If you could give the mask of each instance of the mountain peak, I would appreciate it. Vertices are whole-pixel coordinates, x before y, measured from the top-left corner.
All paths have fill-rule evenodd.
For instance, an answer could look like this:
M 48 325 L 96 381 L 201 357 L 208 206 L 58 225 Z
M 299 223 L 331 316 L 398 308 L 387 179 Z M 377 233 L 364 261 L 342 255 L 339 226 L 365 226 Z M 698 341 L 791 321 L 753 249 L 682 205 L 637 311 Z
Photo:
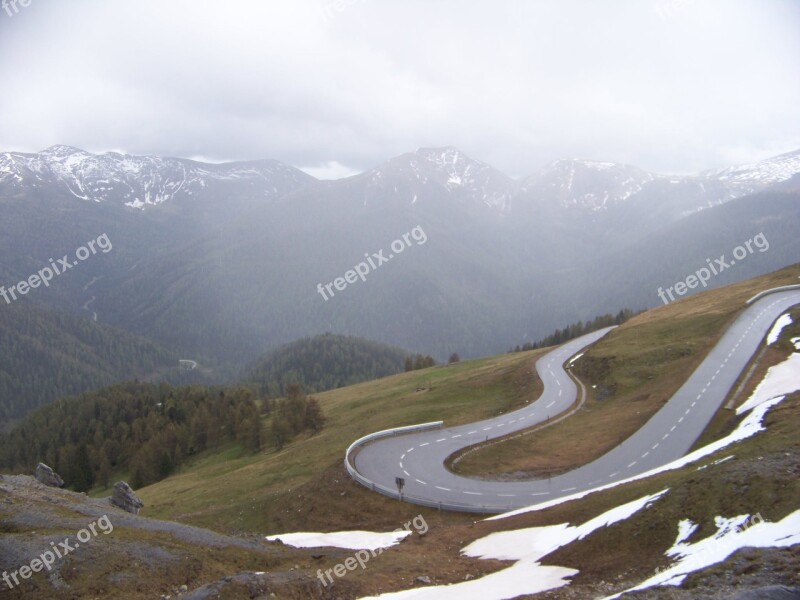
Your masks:
M 390 197 L 402 203 L 415 204 L 419 201 L 439 201 L 446 199 L 472 206 L 481 205 L 503 212 L 507 210 L 509 201 L 517 189 L 517 184 L 509 177 L 487 164 L 471 158 L 455 147 L 424 147 L 396 157 L 360 176 L 368 182 L 365 203 L 378 198 L 382 201 Z
M 527 179 L 523 184 L 523 188 L 544 195 L 554 195 L 563 207 L 577 207 L 593 212 L 604 210 L 615 204 L 623 201 L 642 190 L 647 183 L 653 180 L 655 176 L 636 167 L 619 163 L 592 160 L 574 159 L 560 159 L 546 166 L 536 175 Z
M 446 156 L 456 158 L 462 157 L 467 158 L 459 149 L 452 146 L 445 146 L 441 147 L 424 147 L 418 148 L 414 154 L 423 158 L 429 158 L 438 156 L 442 157 Z
M 66 145 L 57 144 L 47 148 L 39 153 L 41 155 L 51 157 L 63 157 L 78 153 L 83 154 L 88 154 L 88 153 L 78 148 Z
M 454 171 L 455 170 L 460 171 L 468 169 L 472 166 L 484 166 L 484 164 L 471 158 L 456 148 L 451 146 L 436 148 L 420 148 L 412 155 L 430 164 L 436 168 L 442 170 Z
M 800 171 L 800 149 L 760 161 L 756 163 L 734 166 L 716 170 L 706 171 L 700 175 L 721 180 L 741 193 L 748 193 L 756 190 L 760 187 L 785 181 L 789 179 Z

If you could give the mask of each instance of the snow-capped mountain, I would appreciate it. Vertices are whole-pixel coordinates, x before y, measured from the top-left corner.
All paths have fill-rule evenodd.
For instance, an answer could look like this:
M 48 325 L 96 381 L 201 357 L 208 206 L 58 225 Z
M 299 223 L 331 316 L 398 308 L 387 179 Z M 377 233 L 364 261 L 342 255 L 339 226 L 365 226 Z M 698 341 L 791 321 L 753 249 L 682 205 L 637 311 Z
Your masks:
M 588 160 L 558 160 L 519 183 L 488 164 L 472 159 L 454 147 L 426 148 L 402 155 L 360 175 L 327 184 L 365 205 L 414 205 L 420 202 L 438 202 L 446 198 L 460 205 L 507 214 L 517 207 L 558 208 L 590 214 L 637 205 L 658 205 L 662 213 L 668 205 L 670 215 L 685 216 L 761 190 L 787 180 L 800 171 L 800 150 L 752 164 L 706 171 L 692 176 L 655 174 L 630 165 Z M 0 194 L 7 195 L 41 189 L 87 201 L 143 210 L 179 199 L 207 198 L 211 202 L 224 198 L 275 198 L 317 181 L 296 168 L 274 160 L 210 164 L 186 159 L 128 155 L 116 153 L 94 154 L 70 146 L 57 145 L 38 153 L 0 153 Z
M 358 182 L 366 183 L 365 202 L 386 201 L 387 195 L 403 203 L 415 204 L 420 201 L 427 201 L 445 198 L 472 205 L 479 205 L 495 209 L 502 213 L 508 209 L 510 200 L 518 190 L 518 183 L 491 166 L 471 158 L 452 146 L 440 148 L 422 148 L 413 153 L 401 155 L 374 169 L 354 178 Z
M 733 198 L 757 192 L 768 186 L 788 180 L 800 171 L 800 150 L 767 159 L 756 163 L 730 167 L 703 172 L 699 177 L 720 182 L 729 190 L 729 197 Z
M 0 153 L 0 283 L 9 286 L 104 232 L 113 241 L 114 251 L 86 262 L 55 284 L 25 298 L 57 310 L 68 310 L 158 341 L 185 356 L 203 356 L 224 364 L 249 360 L 272 346 L 322 331 L 346 333 L 394 343 L 445 358 L 456 349 L 465 357 L 504 351 L 512 340 L 532 341 L 576 319 L 660 302 L 653 290 L 680 280 L 704 263 L 763 231 L 771 251 L 754 255 L 714 280 L 714 286 L 777 269 L 798 260 L 799 189 L 778 183 L 797 170 L 793 160 L 781 157 L 763 164 L 690 177 L 653 174 L 631 166 L 585 161 L 558 161 L 522 184 L 453 148 L 423 149 L 394 158 L 373 169 L 343 180 L 322 182 L 275 161 L 211 165 L 182 159 L 90 153 L 60 145 L 37 154 Z M 415 227 L 424 229 L 426 243 L 402 242 L 406 250 L 368 278 L 325 300 L 316 291 L 318 285 L 333 282 L 354 265 L 382 250 L 388 258 Z M 730 201 L 730 180 L 744 193 L 744 182 L 770 192 Z
M 162 204 L 179 197 L 191 197 L 216 184 L 223 183 L 248 186 L 255 196 L 276 196 L 311 182 L 313 178 L 299 170 L 279 162 L 270 160 L 220 164 L 207 164 L 184 159 L 125 155 L 117 153 L 93 154 L 73 147 L 57 145 L 35 154 L 17 153 L 0 153 L 0 186 L 14 190 L 35 189 L 52 185 L 81 200 L 102 203 L 118 203 L 130 208 L 141 209 Z
M 658 205 L 659 211 L 671 206 L 670 214 L 684 216 L 760 191 L 789 179 L 800 171 L 800 150 L 752 164 L 707 171 L 694 175 L 655 174 L 632 166 L 615 163 L 573 159 L 556 161 L 522 182 L 522 191 L 540 204 L 556 204 L 565 209 L 575 209 L 589 213 L 596 213 L 639 203 Z
M 556 161 L 523 182 L 523 189 L 531 194 L 555 198 L 563 208 L 579 208 L 594 212 L 604 210 L 626 200 L 643 189 L 647 184 L 658 177 L 636 167 L 614 163 L 573 159 Z

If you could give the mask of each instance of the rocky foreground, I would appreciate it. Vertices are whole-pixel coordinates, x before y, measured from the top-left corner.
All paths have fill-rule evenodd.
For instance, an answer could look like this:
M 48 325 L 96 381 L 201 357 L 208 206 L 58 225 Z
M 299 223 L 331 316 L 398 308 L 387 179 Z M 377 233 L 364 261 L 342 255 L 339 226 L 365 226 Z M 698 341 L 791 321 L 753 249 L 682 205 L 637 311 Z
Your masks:
M 109 499 L 98 499 L 43 484 L 32 477 L 0 475 L 0 583 L 3 598 L 49 599 L 94 598 L 180 598 L 190 600 L 217 598 L 333 598 L 345 591 L 342 587 L 323 589 L 314 575 L 313 559 L 308 553 L 265 541 L 259 536 L 231 537 L 200 528 L 141 517 L 114 506 Z

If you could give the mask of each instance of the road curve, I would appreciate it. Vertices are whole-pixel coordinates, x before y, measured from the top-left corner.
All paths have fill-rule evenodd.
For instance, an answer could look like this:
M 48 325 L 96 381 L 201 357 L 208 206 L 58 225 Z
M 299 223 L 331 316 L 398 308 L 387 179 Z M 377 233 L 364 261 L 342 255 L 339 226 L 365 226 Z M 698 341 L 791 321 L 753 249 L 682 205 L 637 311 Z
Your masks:
M 773 322 L 790 307 L 800 303 L 800 290 L 787 290 L 764 296 L 743 311 L 689 378 L 664 406 L 633 435 L 603 456 L 577 469 L 549 479 L 510 482 L 471 479 L 454 474 L 445 467 L 446 457 L 468 446 L 525 429 L 554 417 L 575 403 L 577 387 L 562 366 L 569 358 L 607 334 L 611 328 L 592 333 L 567 343 L 546 354 L 536 362 L 536 369 L 544 384 L 544 391 L 538 400 L 517 411 L 473 424 L 376 439 L 360 447 L 348 458 L 358 481 L 386 495 L 396 495 L 395 477 L 404 478 L 403 499 L 412 503 L 468 512 L 496 513 L 532 505 L 589 490 L 637 475 L 673 461 L 685 455 L 707 426 L 757 349 Z

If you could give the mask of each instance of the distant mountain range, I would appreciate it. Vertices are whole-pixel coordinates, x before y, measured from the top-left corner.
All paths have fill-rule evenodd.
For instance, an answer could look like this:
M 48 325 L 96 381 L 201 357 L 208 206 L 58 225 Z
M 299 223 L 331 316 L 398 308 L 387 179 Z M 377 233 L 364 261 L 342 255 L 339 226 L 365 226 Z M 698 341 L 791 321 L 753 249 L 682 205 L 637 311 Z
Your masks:
M 800 150 L 757 163 L 685 176 L 653 174 L 629 165 L 562 159 L 519 181 L 453 148 L 423 149 L 400 156 L 358 175 L 336 181 L 319 181 L 293 167 L 271 160 L 214 165 L 176 158 L 141 157 L 112 153 L 98 155 L 59 145 L 37 154 L 0 153 L 0 285 L 11 286 L 105 232 L 113 243 L 113 251 L 87 259 L 45 288 L 34 289 L 22 301 L 91 318 L 150 340 L 173 355 L 192 359 L 229 376 L 263 353 L 293 340 L 326 332 L 364 337 L 445 359 L 455 351 L 465 358 L 495 353 L 536 339 L 565 324 L 625 308 L 640 309 L 660 303 L 656 288 L 672 284 L 763 231 L 770 250 L 754 254 L 709 282 L 714 287 L 784 267 L 800 257 Z M 426 244 L 410 244 L 393 259 L 325 301 L 317 292 L 318 284 L 333 283 L 375 252 L 391 253 L 391 244 L 418 226 L 426 233 Z
M 124 155 L 112 152 L 100 155 L 92 154 L 70 146 L 56 145 L 36 154 L 12 153 L 0 154 L 0 184 L 5 186 L 5 193 L 22 192 L 37 188 L 71 194 L 77 199 L 101 203 L 122 204 L 129 208 L 143 209 L 186 198 L 215 196 L 220 192 L 232 193 L 236 199 L 243 197 L 274 197 L 311 182 L 313 178 L 299 170 L 272 160 L 221 164 L 206 164 L 184 159 Z
M 466 200 L 478 201 L 505 213 L 511 210 L 514 198 L 535 195 L 557 200 L 562 207 L 594 211 L 604 210 L 663 188 L 678 186 L 694 188 L 695 210 L 759 192 L 800 172 L 800 150 L 751 164 L 706 171 L 693 176 L 659 175 L 631 166 L 616 163 L 574 159 L 557 161 L 518 183 L 490 165 L 471 159 L 454 147 L 423 149 L 394 158 L 382 166 L 349 179 L 368 182 L 367 196 L 385 198 L 386 194 L 402 195 L 405 190 L 415 192 L 415 183 L 435 194 L 444 192 Z M 69 146 L 57 145 L 38 153 L 0 153 L 0 180 L 5 194 L 52 186 L 83 200 L 112 203 L 143 210 L 181 199 L 210 196 L 216 200 L 219 186 L 234 199 L 276 197 L 310 184 L 317 180 L 298 169 L 274 160 L 210 164 L 185 159 L 125 155 L 114 152 L 98 155 Z M 402 196 L 413 204 L 421 199 L 412 197 Z

